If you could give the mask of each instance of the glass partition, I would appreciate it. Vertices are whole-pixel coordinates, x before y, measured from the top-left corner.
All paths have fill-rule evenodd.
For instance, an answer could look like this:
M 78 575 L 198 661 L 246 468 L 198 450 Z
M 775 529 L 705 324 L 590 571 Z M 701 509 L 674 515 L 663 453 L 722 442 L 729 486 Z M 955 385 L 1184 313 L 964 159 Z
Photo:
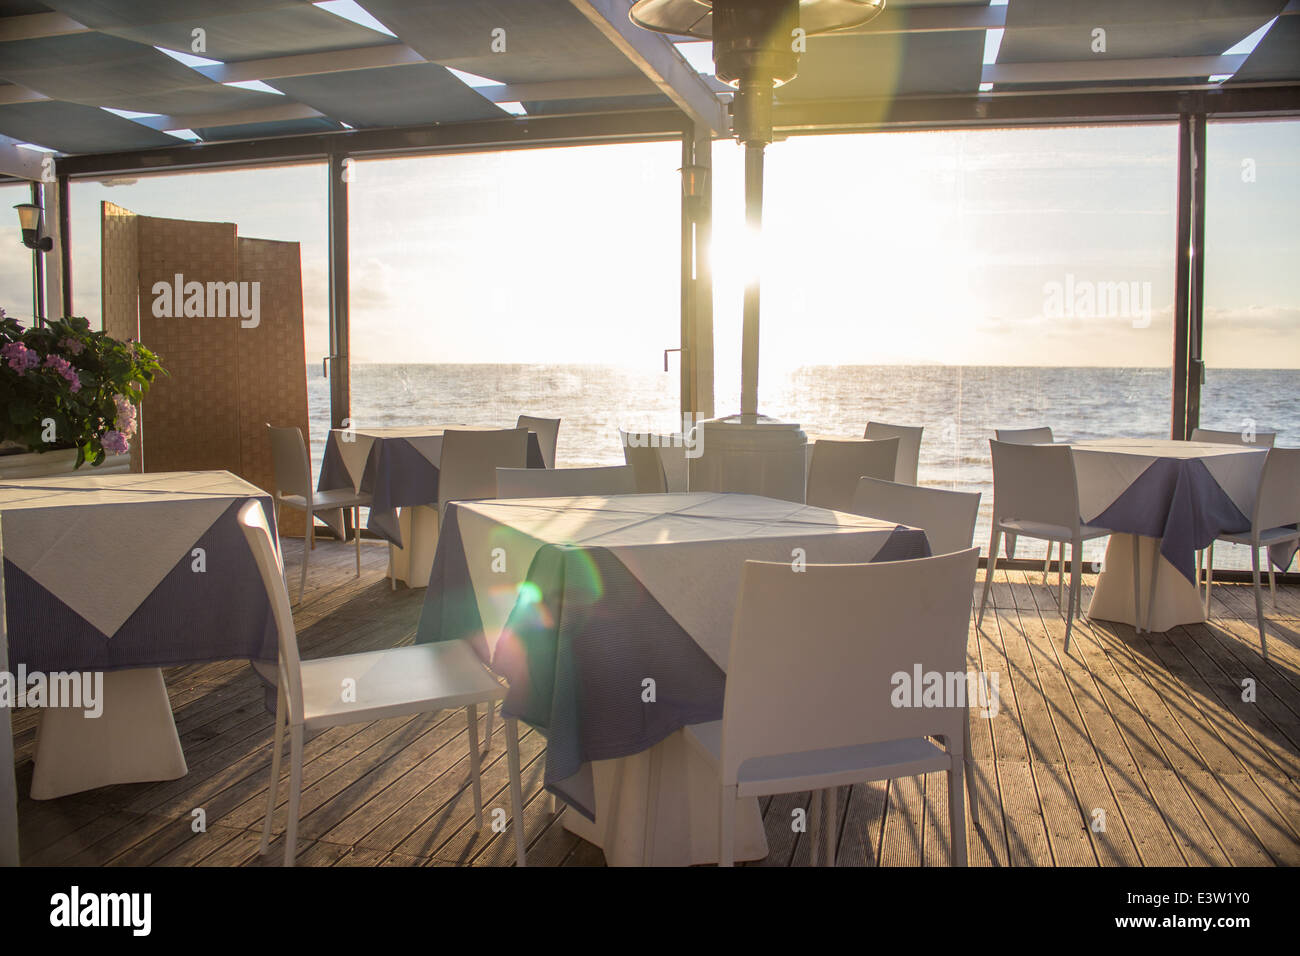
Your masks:
M 672 354 L 664 368 L 664 349 L 680 345 L 680 146 L 679 142 L 558 148 L 358 161 L 350 168 L 351 416 L 358 425 L 447 424 L 513 426 L 520 413 L 561 419 L 556 460 L 561 467 L 623 463 L 617 428 L 679 429 L 680 385 L 678 355 Z
M 1274 432 L 1277 445 L 1300 447 L 1300 253 L 1300 121 L 1211 121 L 1206 130 L 1207 157 L 1203 353 L 1206 368 L 1200 403 L 1200 424 L 1204 427 L 1238 432 L 1248 442 L 1259 432 Z M 1242 546 L 1216 545 L 1216 567 L 1250 567 L 1249 551 Z
M 808 434 L 860 437 L 868 420 L 924 426 L 920 483 L 984 493 L 977 539 L 987 544 L 992 491 L 988 441 L 995 428 L 1050 425 L 1059 440 L 1114 436 L 1169 437 L 1178 129 L 1173 124 L 1102 127 L 891 133 L 794 137 L 768 148 L 764 235 L 757 251 L 744 235 L 741 147 L 715 145 L 715 344 L 719 414 L 739 409 L 741 294 L 746 269 L 761 261 L 763 283 L 760 412 L 801 423 Z M 1017 556 L 1043 555 L 1043 543 L 1025 541 Z

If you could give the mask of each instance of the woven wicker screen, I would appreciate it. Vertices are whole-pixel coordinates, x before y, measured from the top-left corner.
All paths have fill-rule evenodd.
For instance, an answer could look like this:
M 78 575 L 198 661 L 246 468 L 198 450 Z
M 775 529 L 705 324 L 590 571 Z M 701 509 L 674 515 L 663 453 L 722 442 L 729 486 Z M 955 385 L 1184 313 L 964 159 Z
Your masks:
M 269 491 L 275 488 L 266 424 L 297 425 L 309 441 L 299 244 L 238 238 L 236 225 L 137 216 L 108 202 L 100 208 L 103 251 L 104 328 L 115 337 L 138 339 L 158 354 L 169 374 L 156 381 L 141 410 L 139 435 L 133 447 L 133 469 L 151 471 L 228 470 Z M 209 284 L 258 283 L 258 325 L 243 328 L 238 310 L 238 291 L 233 299 L 207 295 Z M 200 282 L 204 288 L 203 315 L 185 315 L 186 284 Z M 301 536 L 306 528 L 301 513 L 285 508 L 281 514 L 281 532 Z M 242 287 L 249 305 L 251 286 Z M 179 275 L 182 295 L 175 295 Z

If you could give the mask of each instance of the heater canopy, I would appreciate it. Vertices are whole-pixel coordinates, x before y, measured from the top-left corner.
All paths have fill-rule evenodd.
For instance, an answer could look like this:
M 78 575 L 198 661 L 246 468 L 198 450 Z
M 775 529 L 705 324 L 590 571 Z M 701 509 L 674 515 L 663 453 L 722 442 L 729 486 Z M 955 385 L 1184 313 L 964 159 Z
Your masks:
M 633 22 L 646 29 L 664 33 L 708 39 L 713 39 L 713 16 L 714 0 L 639 0 L 632 7 L 630 15 Z M 885 0 L 798 0 L 799 25 L 808 36 L 862 25 L 873 18 L 885 8 Z M 770 0 L 749 0 L 750 4 L 756 6 L 770 5 Z

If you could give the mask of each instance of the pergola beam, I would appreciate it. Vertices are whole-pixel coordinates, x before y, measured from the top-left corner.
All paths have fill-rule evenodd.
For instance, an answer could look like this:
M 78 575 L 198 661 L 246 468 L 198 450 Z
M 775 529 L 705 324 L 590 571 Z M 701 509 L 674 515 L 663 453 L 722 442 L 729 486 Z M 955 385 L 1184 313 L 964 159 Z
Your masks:
M 895 8 L 887 5 L 885 11 L 864 25 L 834 32 L 833 36 L 963 31 L 995 29 L 1005 27 L 1007 6 L 983 6 L 959 5 Z
M 322 117 L 322 113 L 307 105 L 292 101 L 267 107 L 196 114 L 164 115 L 138 118 L 132 121 L 158 131 L 218 127 Z
M 5 17 L 0 18 L 0 42 L 46 38 L 89 32 L 90 28 L 62 14 L 54 12 L 49 12 Z
M 1069 83 L 1073 84 L 1152 79 L 1174 79 L 1234 74 L 1247 60 L 1246 54 L 1201 57 L 1173 57 L 1134 59 L 1109 59 L 1101 57 L 1095 59 L 1051 62 L 998 63 L 983 65 L 981 81 L 987 83 Z
M 244 82 L 343 72 L 355 70 L 391 67 L 427 62 L 419 53 L 404 44 L 393 43 L 342 49 L 333 51 L 240 61 L 196 68 L 198 72 L 220 83 Z
M 631 0 L 569 0 L 572 4 L 696 124 L 703 126 L 720 136 L 730 136 L 730 124 L 726 111 L 717 96 L 664 35 L 644 30 L 634 25 L 629 18 Z

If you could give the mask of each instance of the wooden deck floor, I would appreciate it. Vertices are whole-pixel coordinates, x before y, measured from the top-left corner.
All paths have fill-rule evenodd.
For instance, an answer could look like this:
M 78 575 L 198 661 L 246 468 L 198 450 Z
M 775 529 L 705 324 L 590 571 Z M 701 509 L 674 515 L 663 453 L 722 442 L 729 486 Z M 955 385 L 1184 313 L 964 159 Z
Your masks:
M 1250 589 L 1240 585 L 1217 586 L 1212 622 L 1160 634 L 1137 635 L 1127 626 L 1085 621 L 1074 634 L 1069 658 L 1062 653 L 1064 620 L 1041 572 L 1000 572 L 982 632 L 970 631 L 969 667 L 1000 674 L 1001 713 L 994 719 L 971 718 L 981 825 L 970 830 L 971 865 L 1168 866 L 1296 864 L 1300 855 L 1300 588 L 1279 589 L 1277 611 L 1269 610 L 1270 661 L 1259 656 Z M 268 779 L 271 718 L 263 708 L 261 688 L 246 663 L 230 662 L 169 669 L 165 674 L 190 773 L 177 781 L 109 787 L 43 803 L 21 796 L 19 810 L 22 861 L 27 865 L 274 865 L 280 861 L 280 839 L 266 858 L 256 853 Z M 510 865 L 513 838 L 472 829 L 463 715 L 459 712 L 332 729 L 308 739 L 298 863 L 318 866 Z M 387 588 L 385 548 L 370 541 L 363 546 L 363 575 L 354 579 L 351 546 L 323 540 L 314 552 L 308 592 L 297 617 L 304 658 L 410 643 L 425 592 Z M 946 776 L 935 775 L 853 787 L 849 799 L 838 801 L 839 865 L 947 865 Z M 530 731 L 521 739 L 530 865 L 604 865 L 602 851 L 564 830 L 540 790 L 544 739 Z M 763 806 L 771 852 L 759 865 L 806 865 L 809 840 L 791 831 L 791 810 L 810 803 L 807 793 L 768 799 Z M 19 794 L 29 792 L 38 713 L 13 713 Z M 497 739 L 484 770 L 485 806 L 508 806 L 503 742 Z M 297 569 L 301 544 L 291 541 L 284 548 L 291 572 Z M 1242 702 L 1244 678 L 1256 681 L 1256 701 Z M 206 814 L 207 832 L 194 833 L 192 810 Z M 283 787 L 275 832 L 284 826 Z

